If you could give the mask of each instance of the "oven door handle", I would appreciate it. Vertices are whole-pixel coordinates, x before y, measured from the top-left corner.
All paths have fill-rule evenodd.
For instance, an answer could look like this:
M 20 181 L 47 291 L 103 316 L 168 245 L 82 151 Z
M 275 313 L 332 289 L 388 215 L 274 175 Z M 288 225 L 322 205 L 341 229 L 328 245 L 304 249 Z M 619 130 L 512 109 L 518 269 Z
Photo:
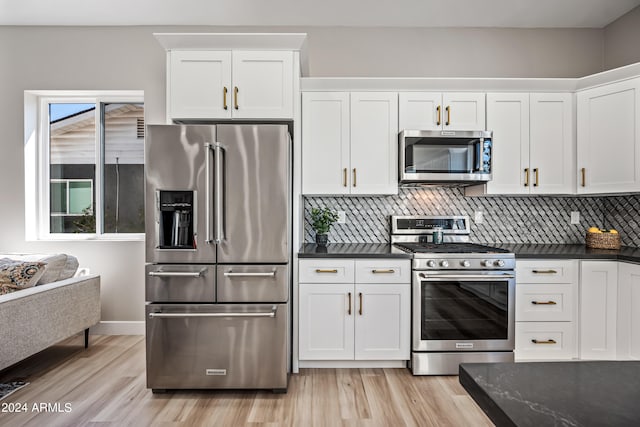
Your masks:
M 506 279 L 512 279 L 516 276 L 512 274 L 477 274 L 432 274 L 418 273 L 418 277 L 429 280 L 440 280 L 438 279 L 447 280 L 463 280 L 486 281 L 492 281 Z

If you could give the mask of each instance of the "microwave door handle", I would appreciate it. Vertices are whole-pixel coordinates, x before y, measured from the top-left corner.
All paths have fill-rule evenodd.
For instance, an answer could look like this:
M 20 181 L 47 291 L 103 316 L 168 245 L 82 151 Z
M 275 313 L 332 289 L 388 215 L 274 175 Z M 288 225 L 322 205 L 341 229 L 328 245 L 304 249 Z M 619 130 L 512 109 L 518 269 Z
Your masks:
M 479 139 L 477 143 L 475 145 L 476 149 L 476 153 L 475 157 L 476 161 L 475 167 L 475 171 L 481 171 L 482 159 L 482 153 L 483 155 L 482 147 L 483 143 L 482 139 Z

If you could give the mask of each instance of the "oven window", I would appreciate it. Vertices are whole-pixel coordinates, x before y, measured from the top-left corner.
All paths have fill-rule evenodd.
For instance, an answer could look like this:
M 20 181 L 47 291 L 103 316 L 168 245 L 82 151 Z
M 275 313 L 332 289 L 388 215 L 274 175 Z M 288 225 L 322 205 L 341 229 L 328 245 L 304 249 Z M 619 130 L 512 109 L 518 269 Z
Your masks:
M 465 340 L 508 339 L 508 281 L 484 282 L 460 281 L 421 282 L 422 301 L 421 335 L 421 340 Z

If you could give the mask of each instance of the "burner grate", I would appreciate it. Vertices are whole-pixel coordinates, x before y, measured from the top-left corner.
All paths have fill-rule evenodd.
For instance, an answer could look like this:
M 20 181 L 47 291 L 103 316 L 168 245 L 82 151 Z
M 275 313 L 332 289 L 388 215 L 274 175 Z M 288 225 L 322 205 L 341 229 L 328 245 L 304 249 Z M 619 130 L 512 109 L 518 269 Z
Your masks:
M 470 243 L 444 243 L 440 244 L 426 243 L 395 243 L 396 246 L 413 253 L 444 253 L 457 254 L 480 253 L 508 253 L 509 251 L 505 249 Z

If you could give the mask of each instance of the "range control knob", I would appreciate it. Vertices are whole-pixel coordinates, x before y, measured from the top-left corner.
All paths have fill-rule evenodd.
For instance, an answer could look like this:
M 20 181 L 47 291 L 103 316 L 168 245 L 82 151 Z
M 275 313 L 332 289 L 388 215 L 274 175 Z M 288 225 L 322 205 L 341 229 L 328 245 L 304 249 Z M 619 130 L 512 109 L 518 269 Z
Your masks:
M 489 260 L 484 260 L 480 263 L 485 267 L 490 267 L 492 266 L 492 262 Z
M 427 266 L 431 268 L 435 267 L 436 264 L 434 260 L 430 260 L 426 262 Z
M 449 266 L 449 262 L 447 260 L 443 260 L 442 262 L 441 260 L 440 266 L 444 268 L 447 268 Z
M 505 264 L 503 260 L 496 260 L 494 263 L 495 266 L 499 267 L 503 267 Z
M 460 262 L 460 265 L 463 267 L 468 267 L 470 266 L 470 262 L 468 260 L 464 260 Z

